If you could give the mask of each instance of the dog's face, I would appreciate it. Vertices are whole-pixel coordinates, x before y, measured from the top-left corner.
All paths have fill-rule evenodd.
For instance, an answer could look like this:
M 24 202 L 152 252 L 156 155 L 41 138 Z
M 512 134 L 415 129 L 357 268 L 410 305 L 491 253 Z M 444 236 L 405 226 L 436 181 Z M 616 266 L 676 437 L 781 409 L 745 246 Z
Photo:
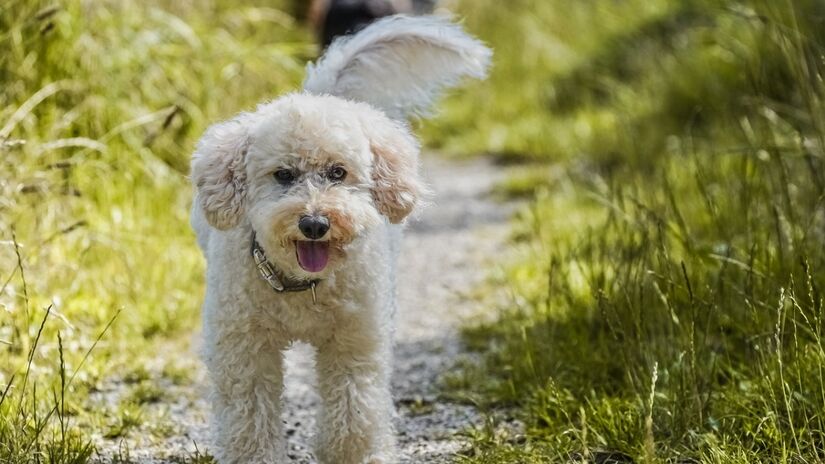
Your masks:
M 260 106 L 254 113 L 246 113 L 209 129 L 200 142 L 192 163 L 192 176 L 198 190 L 198 201 L 212 227 L 224 230 L 236 227 L 245 219 L 252 227 L 269 260 L 290 275 L 301 278 L 322 276 L 345 261 L 351 245 L 370 228 L 387 220 L 394 223 L 401 222 L 419 202 L 422 190 L 417 171 L 418 145 L 407 129 L 366 104 L 350 102 L 335 97 L 294 94 Z

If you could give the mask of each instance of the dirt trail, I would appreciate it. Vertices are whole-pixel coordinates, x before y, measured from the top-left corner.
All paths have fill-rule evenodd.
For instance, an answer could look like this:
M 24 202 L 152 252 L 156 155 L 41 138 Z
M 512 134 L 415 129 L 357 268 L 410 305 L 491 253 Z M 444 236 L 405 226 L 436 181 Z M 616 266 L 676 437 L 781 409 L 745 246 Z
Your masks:
M 410 224 L 405 234 L 399 265 L 399 300 L 393 382 L 393 391 L 398 411 L 396 423 L 402 463 L 436 463 L 451 462 L 450 456 L 461 449 L 463 443 L 456 433 L 478 423 L 480 419 L 472 407 L 442 401 L 438 396 L 438 377 L 453 365 L 463 351 L 457 335 L 458 328 L 478 310 L 478 303 L 470 295 L 484 279 L 491 261 L 500 255 L 507 230 L 506 220 L 512 209 L 493 201 L 489 194 L 491 187 L 505 175 L 499 168 L 484 160 L 454 162 L 427 157 L 424 163 L 424 176 L 435 192 L 433 203 Z M 194 354 L 182 353 L 187 357 L 185 364 L 198 371 L 192 381 L 179 385 L 163 379 L 164 400 L 150 407 L 143 425 L 127 434 L 125 439 L 99 439 L 102 459 L 111 462 L 116 454 L 135 462 L 177 462 L 197 448 L 208 453 L 206 422 L 207 405 L 203 398 L 204 374 Z M 311 348 L 298 344 L 287 356 L 285 421 L 291 457 L 295 463 L 314 463 L 311 452 L 318 398 L 315 392 Z M 100 393 L 101 401 L 111 404 L 123 396 L 123 385 L 114 384 Z M 166 438 L 159 438 L 152 417 L 164 424 Z

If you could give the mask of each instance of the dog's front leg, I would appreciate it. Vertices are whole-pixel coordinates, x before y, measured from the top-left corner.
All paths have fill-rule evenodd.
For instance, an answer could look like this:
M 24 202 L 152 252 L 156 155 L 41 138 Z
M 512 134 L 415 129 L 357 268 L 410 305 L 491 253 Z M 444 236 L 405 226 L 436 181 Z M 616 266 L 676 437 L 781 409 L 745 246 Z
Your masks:
M 320 433 L 316 451 L 320 462 L 324 464 L 387 464 L 395 461 L 395 442 L 392 424 L 393 408 L 389 383 L 389 340 L 382 338 L 379 329 L 365 335 L 355 335 L 349 333 L 331 340 L 318 348 L 317 364 L 322 405 L 320 424 Z
M 283 388 L 283 347 L 273 343 L 268 333 L 259 329 L 236 331 L 222 326 L 205 340 L 205 359 L 212 382 L 211 400 L 212 404 L 211 428 L 214 447 L 213 452 L 219 464 L 279 464 L 288 463 L 281 419 L 281 399 Z

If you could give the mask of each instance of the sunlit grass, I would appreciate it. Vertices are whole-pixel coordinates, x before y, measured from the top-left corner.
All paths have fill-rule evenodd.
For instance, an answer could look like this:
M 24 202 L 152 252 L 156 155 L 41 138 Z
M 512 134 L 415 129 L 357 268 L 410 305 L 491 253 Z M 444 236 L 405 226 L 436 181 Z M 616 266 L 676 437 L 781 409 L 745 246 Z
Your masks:
M 465 337 L 470 346 L 485 353 L 483 361 L 448 379 L 452 395 L 471 398 L 492 412 L 489 426 L 473 434 L 474 445 L 461 460 L 474 463 L 601 461 L 611 456 L 621 462 L 818 462 L 824 459 L 825 364 L 822 284 L 825 280 L 825 193 L 823 181 L 823 63 L 825 12 L 820 2 L 676 1 L 662 2 L 648 17 L 632 2 L 520 2 L 506 25 L 488 17 L 499 9 L 492 3 L 465 5 L 468 21 L 500 51 L 521 47 L 520 55 L 498 53 L 498 74 L 482 88 L 487 100 L 455 98 L 442 117 L 454 133 L 439 134 L 448 146 L 494 152 L 508 159 L 539 159 L 550 163 L 502 185 L 503 193 L 534 196 L 519 217 L 513 234 L 518 251 L 500 283 L 512 292 L 496 321 L 467 329 Z M 557 64 L 529 66 L 520 60 L 558 42 Z M 530 40 L 511 31 L 520 21 L 541 22 L 545 14 L 548 26 Z M 524 422 L 526 437 L 515 437 L 498 421 L 510 414 Z M 590 39 L 579 39 L 569 32 L 580 31 Z M 569 12 L 561 22 L 553 11 Z
M 547 163 L 501 185 L 501 194 L 532 197 L 513 230 L 519 253 L 502 278 L 512 294 L 496 322 L 466 330 L 467 342 L 486 354 L 482 362 L 451 378 L 453 388 L 492 411 L 488 427 L 473 433 L 474 447 L 462 460 L 484 463 L 617 459 L 651 462 L 691 458 L 706 462 L 817 462 L 825 459 L 822 285 L 825 275 L 823 50 L 825 12 L 820 1 L 716 0 L 516 1 L 462 0 L 453 2 L 470 30 L 496 47 L 496 62 L 490 79 L 457 92 L 437 119 L 423 125 L 428 142 L 447 151 Z M 278 3 L 71 1 L 58 4 L 11 0 L 0 19 L 0 260 L 0 462 L 84 463 L 94 457 L 91 432 L 120 438 L 142 427 L 144 405 L 164 398 L 146 365 L 153 348 L 196 327 L 203 264 L 186 221 L 191 195 L 186 177 L 190 148 L 207 124 L 296 86 L 313 47 Z M 130 384 L 126 396 L 112 409 L 89 410 L 86 394 L 112 375 Z M 499 406 L 525 423 L 525 438 L 501 432 Z M 169 379 L 186 383 L 190 374 L 172 364 L 158 366 Z M 180 462 L 209 462 L 210 457 L 196 453 Z M 132 462 L 126 449 L 114 461 Z
M 105 378 L 129 371 L 151 358 L 154 340 L 192 331 L 198 323 L 203 264 L 187 222 L 191 195 L 187 180 L 188 162 L 194 142 L 206 125 L 297 86 L 314 47 L 278 2 L 236 4 L 222 1 L 192 2 L 45 2 L 14 0 L 5 3 L 0 20 L 0 151 L 0 287 L 0 391 L 6 391 L 0 407 L 0 462 L 85 462 L 92 452 L 89 425 L 99 421 L 84 416 L 100 413 L 87 410 L 84 392 Z M 135 410 L 117 419 L 124 434 L 139 413 L 140 402 L 154 397 L 153 391 L 136 392 Z
M 547 78 L 575 72 L 576 68 L 588 66 L 587 57 L 601 52 L 616 36 L 667 15 L 675 8 L 674 2 L 666 0 L 630 0 L 618 2 L 574 2 L 531 0 L 517 0 L 508 2 L 506 9 L 499 3 L 488 0 L 449 2 L 464 20 L 466 27 L 495 49 L 490 79 L 469 85 L 446 103 L 439 117 L 425 124 L 425 136 L 432 145 L 440 147 L 451 153 L 489 153 L 517 158 L 568 157 L 582 131 L 597 129 L 583 126 L 585 122 L 573 115 L 563 118 L 548 110 L 555 100 L 563 97 L 560 83 Z

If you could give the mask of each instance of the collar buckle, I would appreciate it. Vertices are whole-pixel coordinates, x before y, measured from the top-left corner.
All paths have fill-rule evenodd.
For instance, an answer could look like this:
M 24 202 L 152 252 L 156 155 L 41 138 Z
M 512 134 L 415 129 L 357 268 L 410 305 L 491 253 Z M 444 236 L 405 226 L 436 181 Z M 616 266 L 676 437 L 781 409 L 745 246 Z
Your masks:
M 281 281 L 279 280 L 271 263 L 269 263 L 261 248 L 254 242 L 252 253 L 259 274 L 276 292 L 283 292 L 285 288 Z

